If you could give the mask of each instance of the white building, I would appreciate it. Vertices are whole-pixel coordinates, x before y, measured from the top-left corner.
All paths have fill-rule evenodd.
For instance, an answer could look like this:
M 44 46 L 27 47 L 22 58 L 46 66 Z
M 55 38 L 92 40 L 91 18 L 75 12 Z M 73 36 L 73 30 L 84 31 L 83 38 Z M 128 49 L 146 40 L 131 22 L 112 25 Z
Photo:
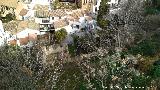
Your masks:
M 93 13 L 99 14 L 98 13 L 98 11 L 100 6 L 101 0 L 95 0 L 95 5 L 93 7 Z
M 34 4 L 45 5 L 49 5 L 51 1 L 52 0 L 23 0 L 24 3 L 29 4 Z
M 0 19 L 0 46 L 1 46 L 6 43 L 4 42 L 7 42 L 7 39 L 11 38 L 10 37 L 10 35 L 4 31 L 3 24 L 2 26 L 2 21 Z
M 32 2 L 30 3 L 36 4 L 45 5 L 49 5 L 50 4 L 50 0 L 32 0 Z
M 117 6 L 119 5 L 121 0 L 112 0 L 109 2 L 108 3 L 110 6 L 110 10 L 109 10 L 111 14 L 115 14 L 121 9 Z
M 3 45 L 4 41 L 4 35 L 5 35 L 2 23 L 1 19 L 0 21 L 0 46 Z
M 4 33 L 3 24 L 2 26 L 2 21 L 0 19 L 0 35 L 1 37 Z
M 109 0 L 111 1 L 107 3 L 111 5 L 112 4 L 118 4 L 120 0 Z

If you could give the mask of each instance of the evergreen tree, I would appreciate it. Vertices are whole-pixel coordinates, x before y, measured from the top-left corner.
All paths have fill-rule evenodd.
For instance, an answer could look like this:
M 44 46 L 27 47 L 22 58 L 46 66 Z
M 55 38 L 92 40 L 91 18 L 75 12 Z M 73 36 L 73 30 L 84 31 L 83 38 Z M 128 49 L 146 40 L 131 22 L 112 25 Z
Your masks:
M 99 8 L 97 19 L 97 23 L 101 28 L 105 28 L 107 26 L 108 22 L 109 21 L 105 20 L 104 16 L 106 16 L 108 12 L 109 5 L 107 4 L 108 0 L 102 0 L 101 3 L 100 7 Z

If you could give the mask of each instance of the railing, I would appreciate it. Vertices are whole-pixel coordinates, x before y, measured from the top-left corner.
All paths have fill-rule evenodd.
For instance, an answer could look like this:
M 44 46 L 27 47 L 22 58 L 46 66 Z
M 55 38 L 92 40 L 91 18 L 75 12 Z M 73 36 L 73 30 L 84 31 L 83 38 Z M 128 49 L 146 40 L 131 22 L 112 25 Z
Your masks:
M 49 23 L 51 21 L 49 20 L 42 20 L 42 23 Z

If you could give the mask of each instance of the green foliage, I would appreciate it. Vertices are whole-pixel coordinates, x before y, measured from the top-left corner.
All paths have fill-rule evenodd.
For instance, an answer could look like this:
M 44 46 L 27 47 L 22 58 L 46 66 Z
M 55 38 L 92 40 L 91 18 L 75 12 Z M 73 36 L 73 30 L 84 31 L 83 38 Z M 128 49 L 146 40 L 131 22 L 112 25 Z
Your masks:
M 136 55 L 136 54 L 140 54 L 146 56 L 153 56 L 159 53 L 160 51 L 160 33 L 155 33 L 154 35 L 149 38 L 151 39 L 145 40 L 144 40 L 136 45 L 130 48 L 129 49 L 129 53 Z
M 53 4 L 53 8 L 56 9 L 63 9 L 61 8 L 70 9 L 77 9 L 77 8 L 81 6 L 77 3 L 78 4 L 74 3 L 70 3 L 66 4 L 66 3 L 59 2 L 59 0 L 55 0 Z M 80 4 L 81 4 L 81 3 L 80 2 Z
M 55 32 L 55 36 L 56 40 L 57 43 L 61 43 L 67 36 L 67 31 L 63 28 Z
M 14 15 L 10 13 L 8 14 L 4 17 L 0 16 L 0 20 L 1 18 L 3 23 L 7 23 L 8 22 L 16 19 L 15 15 Z
M 62 7 L 62 3 L 59 2 L 59 0 L 55 0 L 53 4 L 54 9 L 56 9 L 60 8 L 61 5 Z
M 68 49 L 69 53 L 71 56 L 75 56 L 75 52 L 76 48 L 75 44 L 70 44 L 69 46 L 68 44 Z
M 33 89 L 35 88 L 33 83 L 32 80 L 33 78 L 24 70 L 23 70 L 22 66 L 23 66 L 25 61 L 25 57 L 23 51 L 20 47 L 16 46 L 2 46 L 4 47 L 0 47 L 1 48 L 0 51 L 0 78 L 1 76 L 0 81 L 1 81 L 0 83 L 0 87 L 2 90 L 11 89 L 15 89 L 17 90 L 22 89 L 20 90 L 25 89 Z
M 160 65 L 153 67 L 155 68 L 153 73 L 153 77 L 158 78 L 160 78 Z
M 102 86 L 100 85 L 103 83 L 99 82 L 101 81 L 94 78 L 91 78 L 91 83 L 93 84 L 93 88 L 96 88 L 96 90 L 103 90 Z
M 153 14 L 158 14 L 159 12 L 160 11 L 154 8 L 146 8 L 145 13 L 148 14 L 155 15 Z
M 155 14 L 159 14 L 160 12 L 160 1 L 158 0 L 146 0 L 145 4 L 146 2 L 146 6 L 145 13 L 147 14 L 151 14 L 151 15 Z
M 82 72 L 79 70 L 81 70 L 77 65 L 76 63 L 68 63 L 64 64 L 62 71 L 65 71 L 60 76 L 57 81 L 56 87 L 54 87 L 54 90 L 58 90 L 63 88 L 64 89 L 69 90 L 74 88 L 76 90 L 86 90 L 85 83 L 86 81 L 84 80 Z
M 72 45 L 68 45 L 70 46 L 68 47 L 71 54 L 73 56 L 77 54 L 83 54 L 81 53 L 86 54 L 92 52 L 96 49 L 95 48 L 93 41 L 92 44 L 89 40 L 88 36 L 80 37 L 76 35 L 73 34 L 72 36 L 73 38 L 73 44 Z
M 152 56 L 156 54 L 160 51 L 160 43 L 158 42 L 154 42 L 154 40 L 145 40 L 135 46 L 130 48 L 129 51 L 130 53 L 135 54 L 133 55 L 140 54 L 146 56 Z
M 107 12 L 108 12 L 108 8 L 109 8 L 107 4 L 105 4 L 109 1 L 107 0 L 102 0 L 101 3 L 100 7 L 98 8 L 100 8 L 98 12 L 97 20 L 97 24 L 102 28 L 106 28 L 107 24 L 108 24 L 108 20 L 104 20 L 106 19 L 102 17 L 106 16 Z
M 149 77 L 143 76 L 145 75 L 141 75 L 139 76 L 134 76 L 132 79 L 132 87 L 145 87 L 150 86 L 151 82 L 151 78 Z M 142 90 L 143 90 L 143 89 L 142 88 Z
M 153 79 L 160 78 L 160 65 L 155 66 L 153 65 L 151 69 L 146 73 L 151 76 Z
M 108 20 L 101 19 L 97 19 L 98 21 L 98 25 L 103 28 L 106 28 L 108 24 Z M 102 16 L 97 16 L 100 18 Z
M 87 90 L 86 86 L 82 83 L 82 85 L 81 83 L 78 89 L 81 90 Z
M 77 42 L 79 38 L 77 38 L 79 37 L 73 34 L 72 36 L 73 40 L 73 44 L 68 45 L 68 49 L 71 56 L 75 56 L 76 54 L 77 46 Z

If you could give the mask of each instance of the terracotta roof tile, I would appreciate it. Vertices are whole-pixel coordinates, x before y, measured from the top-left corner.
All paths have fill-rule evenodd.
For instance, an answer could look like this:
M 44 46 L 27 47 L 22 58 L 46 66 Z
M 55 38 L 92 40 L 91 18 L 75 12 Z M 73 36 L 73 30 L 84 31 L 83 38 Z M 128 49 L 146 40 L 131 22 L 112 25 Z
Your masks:
M 54 24 L 55 29 L 60 28 L 61 28 L 68 25 L 69 23 L 64 20 L 58 20 L 60 21 L 55 21 Z
M 20 45 L 27 45 L 28 43 L 28 37 L 24 37 L 26 38 L 19 38 Z
M 49 8 L 49 6 L 47 5 L 42 5 L 36 4 L 33 8 L 33 10 L 48 10 Z
M 22 9 L 19 14 L 21 16 L 25 16 L 28 12 L 28 10 L 26 9 Z
M 50 16 L 62 17 L 67 15 L 66 11 L 62 9 L 56 9 L 58 10 L 54 10 L 50 12 Z
M 49 17 L 50 16 L 50 12 L 48 11 L 40 10 L 38 10 L 33 13 L 35 13 L 35 17 Z
M 17 44 L 17 40 L 13 39 L 15 40 L 12 40 L 8 41 L 8 44 L 12 45 L 16 45 Z
M 19 21 L 18 28 L 19 29 L 24 29 L 28 27 L 28 22 L 26 21 L 21 21 L 20 23 Z M 18 31 L 19 31 L 19 30 L 18 29 Z
M 39 24 L 38 24 L 33 21 L 11 21 L 11 22 L 3 24 L 4 28 L 5 31 L 9 31 L 11 34 L 15 34 L 14 35 L 23 30 L 26 28 L 35 29 L 33 30 L 38 30 L 39 28 Z

